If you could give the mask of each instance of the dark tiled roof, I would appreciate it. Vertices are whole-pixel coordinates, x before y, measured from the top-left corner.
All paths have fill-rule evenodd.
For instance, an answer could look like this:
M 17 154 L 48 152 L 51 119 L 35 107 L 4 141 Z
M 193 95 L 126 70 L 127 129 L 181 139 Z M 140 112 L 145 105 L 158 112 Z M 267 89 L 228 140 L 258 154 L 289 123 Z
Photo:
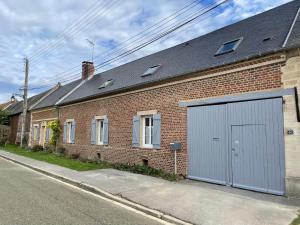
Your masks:
M 290 48 L 295 47 L 300 47 L 300 10 L 299 8 L 297 19 L 296 17 L 293 25 L 293 29 L 292 29 L 289 37 L 286 44 L 286 47 Z
M 265 12 L 212 32 L 200 37 L 187 42 L 142 58 L 96 75 L 85 83 L 60 103 L 61 105 L 91 98 L 105 94 L 130 88 L 149 83 L 154 82 L 181 75 L 239 61 L 278 51 L 283 50 L 283 44 L 292 25 L 300 5 L 300 0 L 296 0 Z M 244 37 L 236 51 L 218 56 L 214 56 L 216 52 L 222 44 L 241 37 Z M 145 77 L 141 77 L 148 67 L 161 64 L 161 68 L 153 75 Z M 291 33 L 289 44 L 300 45 L 299 37 L 300 29 Z M 97 88 L 107 80 L 114 79 L 114 85 L 101 89 Z M 300 27 L 298 18 L 296 25 Z M 268 41 L 262 41 L 267 38 L 271 38 Z
M 13 104 L 7 108 L 9 115 L 13 115 L 22 113 L 23 109 L 23 101 L 20 101 Z M 46 91 L 41 93 L 37 95 L 33 96 L 29 98 L 27 103 L 29 108 L 35 103 L 43 97 L 49 90 Z
M 33 109 L 39 109 L 51 106 L 53 106 L 62 98 L 77 86 L 81 81 L 82 80 L 77 80 L 62 86 L 61 86 L 56 90 L 43 99 L 40 103 L 33 107 Z

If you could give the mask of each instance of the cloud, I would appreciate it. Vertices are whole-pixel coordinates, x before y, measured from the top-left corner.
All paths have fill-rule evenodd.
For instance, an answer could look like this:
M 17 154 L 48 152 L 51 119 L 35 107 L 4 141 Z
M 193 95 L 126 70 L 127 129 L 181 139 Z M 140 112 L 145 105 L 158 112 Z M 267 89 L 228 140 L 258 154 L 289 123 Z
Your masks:
M 101 1 L 85 0 L 83 4 L 82 0 L 60 0 L 59 2 L 51 0 L 38 1 L 30 0 L 25 1 L 12 0 L 0 2 L 0 25 L 2 31 L 0 35 L 0 102 L 8 100 L 11 94 L 16 92 L 23 85 L 24 73 L 23 58 L 26 56 L 30 57 L 30 87 L 38 87 L 73 78 L 80 77 L 80 62 L 91 59 L 91 49 L 86 39 L 92 40 L 96 43 L 95 50 L 95 63 L 98 64 L 112 57 L 106 53 L 116 46 L 160 20 L 191 3 L 192 0 L 177 1 L 167 0 L 132 0 L 128 1 L 116 0 L 105 0 Z M 145 48 L 121 60 L 112 63 L 98 70 L 98 72 L 175 45 L 255 14 L 284 3 L 289 0 L 233 0 L 222 7 L 198 20 L 194 23 L 181 29 Z M 180 16 L 172 19 L 161 27 L 150 32 L 147 37 L 155 32 L 159 32 L 186 18 L 209 4 L 212 0 L 200 1 L 188 13 L 184 13 Z M 143 39 L 136 40 L 128 46 L 124 46 L 124 50 L 129 50 L 142 40 L 146 40 L 144 36 Z M 30 90 L 30 95 L 37 93 L 43 89 Z M 44 50 L 50 49 L 52 51 L 43 51 L 44 55 L 38 54 Z M 70 70 L 74 66 L 78 67 Z

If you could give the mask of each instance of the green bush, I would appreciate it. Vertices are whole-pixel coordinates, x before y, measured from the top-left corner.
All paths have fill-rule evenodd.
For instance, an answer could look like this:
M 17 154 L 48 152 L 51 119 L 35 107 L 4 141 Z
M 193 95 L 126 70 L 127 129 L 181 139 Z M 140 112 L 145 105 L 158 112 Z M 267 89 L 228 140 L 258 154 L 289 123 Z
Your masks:
M 66 153 L 66 149 L 63 147 L 58 147 L 56 153 L 57 155 L 61 156 L 65 156 Z
M 10 130 L 10 128 L 9 127 L 4 125 L 0 125 L 0 146 L 1 146 L 5 145 L 8 141 Z
M 43 146 L 39 145 L 35 145 L 34 146 L 33 145 L 31 149 L 33 152 L 42 151 L 44 150 Z

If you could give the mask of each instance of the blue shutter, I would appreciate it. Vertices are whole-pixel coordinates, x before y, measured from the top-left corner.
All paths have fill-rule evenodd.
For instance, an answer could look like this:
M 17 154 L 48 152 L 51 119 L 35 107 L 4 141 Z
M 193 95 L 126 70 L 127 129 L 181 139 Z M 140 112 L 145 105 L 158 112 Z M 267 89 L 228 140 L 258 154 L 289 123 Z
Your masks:
M 68 123 L 64 122 L 63 133 L 63 143 L 66 143 L 67 141 L 67 124 Z
M 37 130 L 37 141 L 40 141 L 40 127 L 38 127 Z
M 108 131 L 108 120 L 106 117 L 103 121 L 103 145 L 108 145 L 108 138 L 109 140 Z
M 50 128 L 46 128 L 45 141 L 45 143 L 48 143 L 49 139 L 49 132 Z
M 94 145 L 96 144 L 96 121 L 94 118 L 91 123 L 91 144 Z
M 160 148 L 161 136 L 161 115 L 160 113 L 158 114 L 154 114 L 153 117 L 153 148 L 159 149 Z
M 71 143 L 74 144 L 75 142 L 75 135 L 76 125 L 75 121 L 72 122 L 71 135 Z
M 133 128 L 132 139 L 132 143 L 133 147 L 139 147 L 140 145 L 140 117 L 138 116 L 134 116 L 133 119 Z

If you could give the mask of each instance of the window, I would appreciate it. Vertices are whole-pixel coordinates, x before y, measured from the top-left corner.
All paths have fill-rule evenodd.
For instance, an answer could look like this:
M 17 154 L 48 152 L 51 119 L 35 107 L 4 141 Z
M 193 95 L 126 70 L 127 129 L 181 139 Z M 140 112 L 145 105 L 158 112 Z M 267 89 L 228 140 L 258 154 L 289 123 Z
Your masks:
M 243 38 L 239 38 L 239 39 L 234 40 L 223 44 L 218 50 L 215 55 L 219 55 L 231 52 L 236 50 L 240 43 L 241 43 L 242 39 Z
M 109 140 L 108 131 L 108 119 L 106 115 L 102 116 L 96 116 L 92 119 L 91 124 L 91 144 L 94 145 L 108 145 L 108 138 Z
M 97 120 L 96 121 L 97 137 L 97 144 L 99 145 L 103 145 L 103 135 L 104 121 L 103 119 L 99 119 Z
M 143 77 L 151 75 L 155 73 L 161 66 L 162 65 L 154 65 L 156 66 L 149 67 L 141 76 Z
M 65 124 L 67 124 L 66 133 L 66 137 L 67 137 L 66 141 L 67 143 L 71 143 L 71 139 L 72 127 L 72 122 L 70 121 Z
M 146 116 L 142 117 L 143 134 L 142 138 L 143 142 L 143 146 L 146 147 L 152 148 L 153 146 L 153 117 L 151 114 L 150 116 Z
M 104 82 L 104 83 L 100 85 L 98 89 L 100 89 L 108 87 L 113 85 L 114 81 L 113 79 L 110 79 Z
M 34 124 L 33 131 L 33 140 L 36 141 L 39 139 L 39 126 L 37 123 L 35 126 Z
M 135 116 L 133 118 L 132 125 L 133 123 L 132 132 L 132 143 L 133 147 L 151 148 L 156 149 L 160 149 L 160 142 L 161 136 L 160 132 L 161 128 L 161 114 L 156 111 L 157 110 L 149 110 L 151 111 L 146 111 L 140 112 Z

